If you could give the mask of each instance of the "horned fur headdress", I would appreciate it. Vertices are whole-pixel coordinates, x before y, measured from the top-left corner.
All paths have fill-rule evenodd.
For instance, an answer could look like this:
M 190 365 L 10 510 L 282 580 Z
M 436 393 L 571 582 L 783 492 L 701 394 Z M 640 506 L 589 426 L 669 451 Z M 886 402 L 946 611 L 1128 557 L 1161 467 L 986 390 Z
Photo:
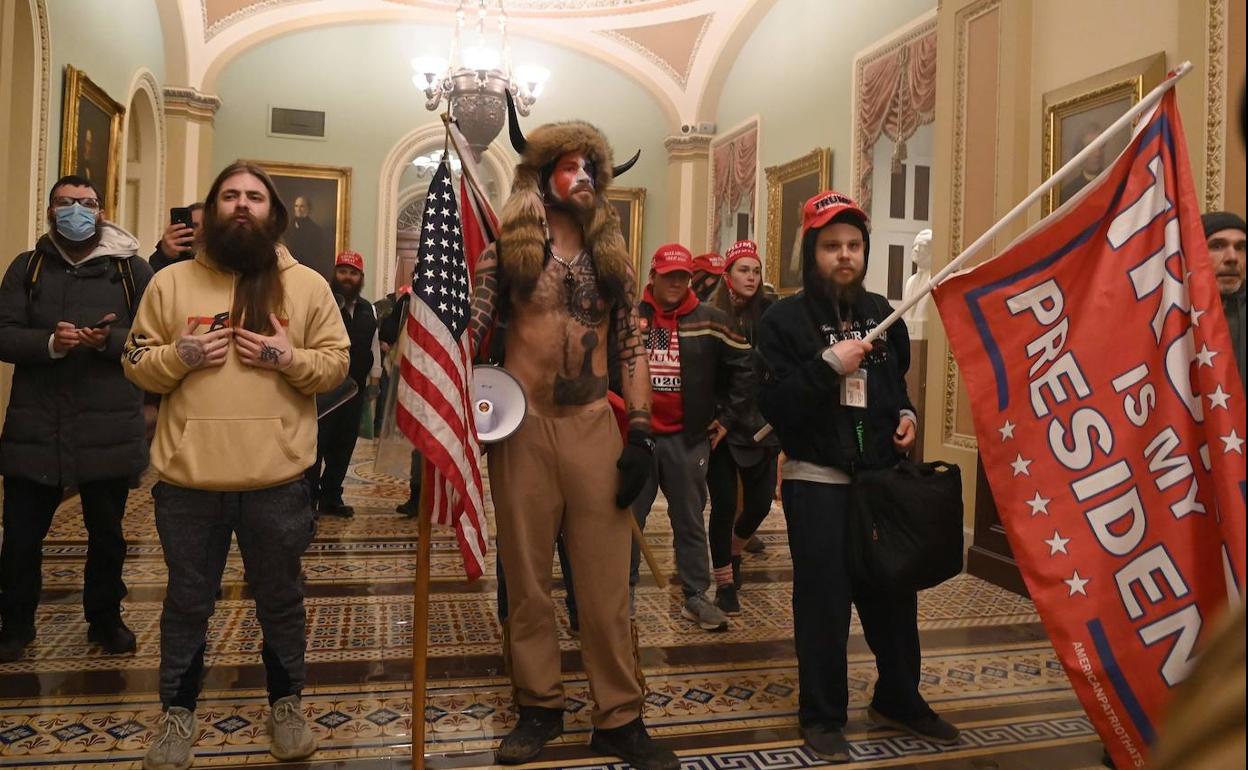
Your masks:
M 547 227 L 543 187 L 556 161 L 569 152 L 583 153 L 593 166 L 595 203 L 592 211 L 584 221 L 586 250 L 592 255 L 600 290 L 611 301 L 632 301 L 625 294 L 626 278 L 630 260 L 615 210 L 605 195 L 614 178 L 630 169 L 640 155 L 640 150 L 627 162 L 617 167 L 613 166 L 613 153 L 603 133 L 588 122 L 570 121 L 545 124 L 525 135 L 519 126 L 513 100 L 508 92 L 509 130 L 513 147 L 520 156 L 510 194 L 502 209 L 499 239 L 500 265 L 507 281 L 523 296 L 527 296 L 535 286 L 547 258 Z

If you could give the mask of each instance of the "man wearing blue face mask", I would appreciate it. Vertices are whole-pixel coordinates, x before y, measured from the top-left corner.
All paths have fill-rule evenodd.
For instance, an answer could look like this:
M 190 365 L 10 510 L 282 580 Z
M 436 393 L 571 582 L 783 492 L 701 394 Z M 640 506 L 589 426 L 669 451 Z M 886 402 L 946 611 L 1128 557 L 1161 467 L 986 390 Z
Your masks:
M 33 249 L 14 258 L 0 283 L 0 359 L 15 365 L 11 395 L 0 441 L 0 472 L 3 476 L 3 543 L 0 554 L 0 663 L 18 660 L 35 636 L 35 614 L 41 588 L 41 544 L 67 488 L 79 490 L 89 540 L 83 597 L 89 640 L 111 655 L 135 651 L 135 637 L 121 618 L 121 599 L 127 592 L 121 576 L 126 547 L 121 524 L 131 479 L 148 465 L 140 391 L 122 375 L 121 355 L 139 299 L 153 272 L 144 259 L 136 257 L 138 242 L 133 236 L 104 219 L 99 190 L 84 177 L 66 176 L 51 188 L 47 218 L 51 231 L 40 238 Z

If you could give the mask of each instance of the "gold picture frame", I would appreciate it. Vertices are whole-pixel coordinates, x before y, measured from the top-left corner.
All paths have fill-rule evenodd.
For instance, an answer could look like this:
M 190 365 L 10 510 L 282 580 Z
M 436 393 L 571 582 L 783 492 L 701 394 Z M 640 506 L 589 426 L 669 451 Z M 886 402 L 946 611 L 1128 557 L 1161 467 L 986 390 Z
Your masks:
M 832 171 L 833 151 L 829 148 L 818 148 L 790 162 L 765 169 L 768 199 L 766 255 L 766 279 L 781 297 L 796 293 L 801 287 L 800 243 L 797 239 L 801 221 L 801 208 L 807 200 L 822 191 L 829 189 Z
M 620 220 L 621 231 L 626 243 L 639 285 L 642 283 L 641 272 L 644 225 L 644 206 L 646 194 L 646 188 L 624 187 L 610 187 L 606 193 L 606 198 L 616 210 Z
M 1166 72 L 1165 53 L 1158 53 L 1045 94 L 1042 101 L 1042 180 L 1046 180 L 1087 144 L 1091 137 L 1101 132 L 1113 121 L 1125 113 L 1164 78 Z M 1130 131 L 1122 130 L 1101 151 L 1088 160 L 1086 170 L 1075 173 L 1062 184 L 1049 191 L 1041 203 L 1043 215 L 1047 215 L 1072 197 L 1114 159 L 1130 142 Z
M 270 175 L 289 214 L 289 222 L 283 241 L 296 259 L 332 280 L 336 255 L 350 247 L 350 213 L 352 168 L 344 167 L 257 160 L 249 162 L 261 167 Z M 297 202 L 301 197 L 308 206 L 305 216 L 299 216 Z M 325 214 L 327 210 L 333 212 L 332 225 L 326 223 L 332 220 Z
M 119 195 L 119 174 L 122 124 L 125 108 L 113 99 L 83 72 L 67 64 L 64 70 L 60 171 L 62 176 L 74 174 L 90 179 L 104 194 L 103 208 L 105 218 L 116 218 Z M 97 149 L 100 141 L 107 141 L 102 151 Z M 97 136 L 107 136 L 106 140 L 97 140 Z

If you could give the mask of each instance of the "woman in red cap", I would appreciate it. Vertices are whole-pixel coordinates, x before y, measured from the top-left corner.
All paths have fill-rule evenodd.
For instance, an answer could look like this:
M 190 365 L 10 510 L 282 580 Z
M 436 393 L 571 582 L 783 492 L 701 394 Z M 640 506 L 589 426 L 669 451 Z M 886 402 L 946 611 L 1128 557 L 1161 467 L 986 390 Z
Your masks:
M 754 413 L 750 419 L 738 423 L 711 454 L 707 476 L 711 507 L 709 536 L 713 571 L 717 583 L 715 604 L 726 614 L 739 613 L 740 607 L 737 592 L 741 586 L 741 553 L 769 512 L 776 483 L 779 443 L 773 433 L 758 443 L 745 427 L 765 422 L 757 412 L 757 388 L 749 399 Z M 737 241 L 726 253 L 725 277 L 708 302 L 727 314 L 736 330 L 753 345 L 755 326 L 765 310 L 773 303 L 762 292 L 762 263 L 754 241 Z M 742 515 L 736 517 L 739 504 Z

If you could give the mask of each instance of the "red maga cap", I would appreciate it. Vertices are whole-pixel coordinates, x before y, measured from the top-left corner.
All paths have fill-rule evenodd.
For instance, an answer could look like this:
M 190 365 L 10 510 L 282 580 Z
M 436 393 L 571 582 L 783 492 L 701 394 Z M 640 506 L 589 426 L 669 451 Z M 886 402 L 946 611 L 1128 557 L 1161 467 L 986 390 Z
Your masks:
M 802 227 L 803 234 L 813 228 L 821 227 L 838 215 L 845 212 L 851 212 L 861 219 L 864 229 L 869 221 L 868 217 L 853 199 L 841 193 L 833 191 L 825 191 L 809 199 L 803 208 Z
M 733 264 L 737 261 L 743 258 L 751 258 L 761 262 L 761 258 L 758 253 L 757 245 L 754 241 L 748 240 L 740 240 L 733 244 L 726 252 L 726 261 L 725 270 L 730 270 Z
M 364 271 L 364 258 L 360 253 L 353 251 L 345 251 L 338 254 L 335 262 L 335 266 L 349 266 L 363 273 Z
M 726 258 L 714 252 L 709 252 L 698 256 L 693 261 L 695 269 L 714 275 L 722 275 L 726 268 Z
M 691 252 L 685 247 L 678 243 L 670 243 L 659 247 L 653 256 L 651 266 L 652 272 L 662 274 L 678 271 L 682 271 L 692 274 L 694 270 L 694 262 Z

